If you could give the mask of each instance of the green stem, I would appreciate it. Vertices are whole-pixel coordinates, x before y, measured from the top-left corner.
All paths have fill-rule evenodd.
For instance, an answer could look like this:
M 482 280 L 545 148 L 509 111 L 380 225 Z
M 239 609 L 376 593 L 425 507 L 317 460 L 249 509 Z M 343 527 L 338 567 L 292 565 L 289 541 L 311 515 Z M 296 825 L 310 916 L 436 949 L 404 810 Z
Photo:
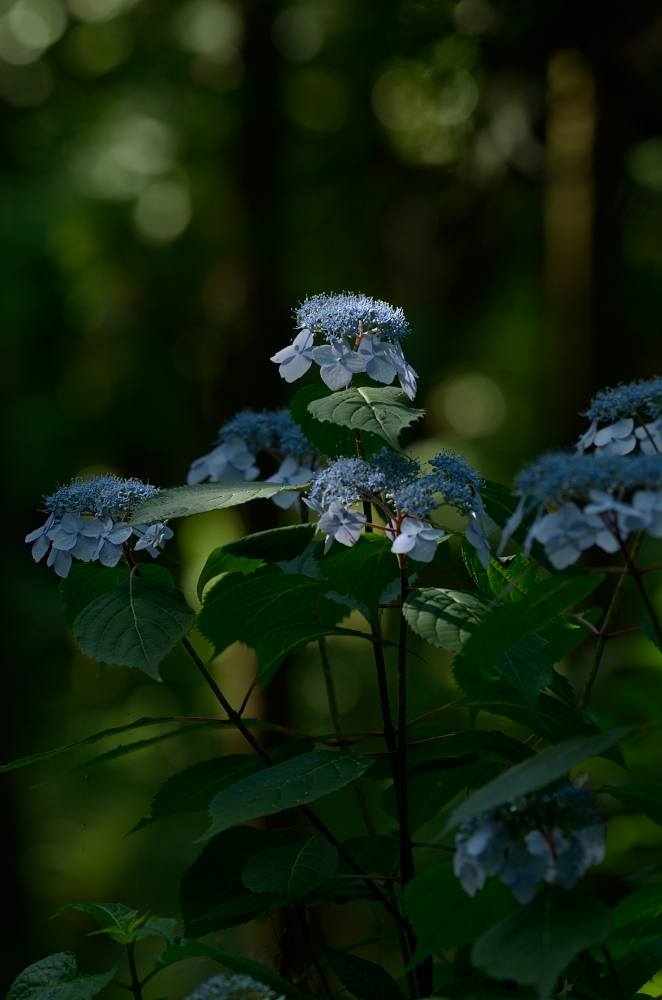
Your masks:
M 606 946 L 602 945 L 601 949 L 605 958 L 616 987 L 620 1000 L 627 1000 L 625 992 L 619 978 L 611 955 Z
M 301 925 L 302 931 L 314 965 L 329 1000 L 335 1000 L 335 997 L 321 964 L 316 954 L 312 937 L 308 923 L 306 911 L 302 904 L 295 903 L 295 908 Z
M 614 590 L 600 630 L 601 634 L 598 639 L 595 649 L 589 673 L 579 700 L 579 707 L 583 709 L 587 708 L 602 659 L 607 639 L 606 633 L 610 631 L 614 619 L 620 605 L 629 575 L 624 573 L 619 579 Z M 630 560 L 636 558 L 643 540 L 643 532 L 639 532 L 635 537 L 629 556 Z
M 135 942 L 133 942 L 126 946 L 127 950 L 128 961 L 131 978 L 131 989 L 136 1000 L 142 1000 L 142 986 L 137 971 L 134 954 Z

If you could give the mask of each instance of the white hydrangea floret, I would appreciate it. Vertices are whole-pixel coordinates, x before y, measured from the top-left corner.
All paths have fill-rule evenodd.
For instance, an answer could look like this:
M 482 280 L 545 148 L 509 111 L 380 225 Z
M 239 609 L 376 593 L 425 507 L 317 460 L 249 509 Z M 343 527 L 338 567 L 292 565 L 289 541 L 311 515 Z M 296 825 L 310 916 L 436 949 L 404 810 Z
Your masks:
M 312 474 L 310 464 L 299 465 L 294 457 L 288 456 L 283 461 L 274 475 L 265 480 L 270 483 L 294 486 L 304 485 L 310 481 Z M 270 499 L 279 507 L 285 509 L 294 506 L 298 511 L 300 508 L 299 493 L 294 490 L 277 494 Z
M 320 365 L 320 374 L 322 379 L 328 387 L 334 391 L 344 388 L 351 380 L 354 373 L 365 371 L 366 365 L 365 359 L 351 349 L 347 341 L 343 338 L 332 345 L 323 345 L 314 348 L 312 352 L 313 360 Z
M 446 536 L 445 532 L 420 519 L 409 517 L 405 517 L 400 526 L 400 532 L 394 540 L 390 550 L 396 554 L 406 554 L 416 561 L 429 562 L 434 558 L 438 541 Z
M 237 437 L 218 446 L 209 453 L 194 461 L 191 466 L 187 478 L 187 485 L 194 485 L 202 482 L 207 479 L 212 482 L 225 482 L 252 481 L 259 477 L 260 471 L 255 462 L 255 458 L 242 438 Z
M 169 528 L 165 522 L 157 522 L 150 525 L 134 525 L 132 531 L 139 538 L 134 547 L 136 551 L 144 549 L 154 558 L 160 556 L 160 551 L 164 546 L 166 541 L 173 537 L 173 531 Z
M 366 521 L 365 514 L 347 509 L 337 501 L 333 501 L 320 517 L 317 526 L 320 532 L 325 533 L 326 537 L 324 552 L 328 552 L 334 540 L 348 547 L 352 547 L 358 540 Z
M 314 341 L 312 332 L 308 329 L 302 329 L 294 339 L 292 343 L 272 356 L 271 360 L 279 365 L 279 373 L 289 384 L 306 374 L 312 363 Z

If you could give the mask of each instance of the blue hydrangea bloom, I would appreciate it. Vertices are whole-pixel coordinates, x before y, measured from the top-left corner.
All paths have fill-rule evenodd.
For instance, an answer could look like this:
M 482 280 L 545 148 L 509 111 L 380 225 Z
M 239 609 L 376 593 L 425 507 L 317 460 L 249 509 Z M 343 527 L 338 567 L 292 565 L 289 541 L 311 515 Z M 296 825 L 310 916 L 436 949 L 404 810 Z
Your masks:
M 521 495 L 533 497 L 538 503 L 554 507 L 570 501 L 582 502 L 588 499 L 591 491 L 598 490 L 614 494 L 625 493 L 638 489 L 656 490 L 662 488 L 662 455 L 645 455 L 639 454 L 632 456 L 581 454 L 560 451 L 544 454 L 523 469 L 516 478 L 516 485 Z
M 512 801 L 484 815 L 465 821 L 456 836 L 456 850 L 453 861 L 454 871 L 466 892 L 472 896 L 483 887 L 488 876 L 496 876 L 511 889 L 514 897 L 522 904 L 529 903 L 534 897 L 541 882 L 558 885 L 566 889 L 572 889 L 589 867 L 602 861 L 605 853 L 605 826 L 601 820 L 595 795 L 581 786 L 581 782 L 564 781 L 541 791 Z
M 237 974 L 229 977 L 224 974 L 218 974 L 199 985 L 192 993 L 183 1000 L 275 1000 L 277 994 L 264 984 L 246 975 Z M 282 996 L 279 1000 L 283 1000 Z
M 76 479 L 66 486 L 59 487 L 55 493 L 45 498 L 45 509 L 59 518 L 66 513 L 86 514 L 96 517 L 110 516 L 117 520 L 126 517 L 141 503 L 159 493 L 160 489 L 137 479 L 123 479 L 113 474 L 91 476 L 88 480 Z
M 615 421 L 621 418 L 636 417 L 647 417 L 654 420 L 662 415 L 662 377 L 656 376 L 648 380 L 639 380 L 626 384 L 621 383 L 615 387 L 600 390 L 591 402 L 590 407 L 582 414 L 592 420 L 603 421 Z
M 255 455 L 261 451 L 274 450 L 284 457 L 289 455 L 302 459 L 310 459 L 318 453 L 305 437 L 300 428 L 295 422 L 286 408 L 257 411 L 248 408 L 241 411 L 220 429 L 218 440 L 219 444 L 227 443 L 236 438 L 241 438 L 248 449 Z
M 340 294 L 320 294 L 307 298 L 295 311 L 295 321 L 297 329 L 309 329 L 314 333 L 322 333 L 330 343 L 347 336 L 355 337 L 361 333 L 369 334 L 378 334 L 395 342 L 409 335 L 411 331 L 402 309 L 364 295 L 345 292 Z

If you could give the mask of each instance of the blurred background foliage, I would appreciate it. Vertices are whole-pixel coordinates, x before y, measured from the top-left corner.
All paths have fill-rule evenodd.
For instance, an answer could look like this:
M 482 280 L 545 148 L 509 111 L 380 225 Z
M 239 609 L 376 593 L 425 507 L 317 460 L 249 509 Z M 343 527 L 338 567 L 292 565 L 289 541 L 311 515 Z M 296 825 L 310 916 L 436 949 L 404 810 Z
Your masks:
M 243 0 L 0 0 L 1 238 L 4 511 L 2 760 L 8 760 L 144 715 L 211 714 L 215 707 L 182 655 L 169 656 L 162 685 L 113 665 L 97 678 L 96 665 L 77 653 L 61 618 L 54 574 L 32 563 L 21 538 L 38 524 L 41 496 L 73 475 L 108 470 L 167 486 L 183 482 L 190 461 L 207 450 L 220 424 L 242 407 L 283 405 L 291 395 L 268 358 L 292 336 L 291 308 L 307 294 L 349 288 L 402 305 L 414 329 L 406 354 L 421 375 L 419 399 L 429 414 L 409 444 L 423 458 L 448 445 L 462 451 L 489 476 L 509 482 L 518 465 L 546 445 L 571 443 L 582 423 L 577 414 L 597 387 L 662 371 L 662 20 L 659 3 L 582 0 Z M 183 765 L 238 746 L 234 737 L 203 732 L 62 777 L 72 757 L 2 777 L 0 968 L 7 984 L 26 963 L 61 948 L 77 946 L 89 971 L 118 956 L 83 914 L 48 920 L 65 901 L 114 900 L 164 916 L 177 915 L 177 882 L 197 852 L 204 817 L 171 820 L 127 837 L 160 782 Z M 658 655 L 643 637 L 612 642 L 593 708 L 603 722 L 662 721 L 662 676 Z M 177 573 L 192 605 L 197 574 L 210 548 L 285 517 L 265 500 L 176 524 Z M 251 711 L 319 733 L 329 729 L 321 673 L 313 653 L 303 652 L 251 703 Z M 660 829 L 613 807 L 601 891 L 660 856 Z M 373 677 L 356 645 L 330 641 L 347 727 L 377 722 Z M 412 712 L 421 712 L 454 696 L 448 657 L 431 648 L 412 668 Z M 212 667 L 236 704 L 252 680 L 253 653 L 233 646 Z M 270 962 L 275 952 L 274 928 L 248 925 L 223 934 L 225 945 Z M 325 928 L 334 944 L 375 936 L 368 907 L 356 902 Z M 203 961 L 156 983 L 149 997 L 180 995 L 210 972 Z M 656 737 L 646 738 L 636 764 L 642 776 L 662 778 Z M 331 816 L 344 836 L 363 833 L 353 799 Z M 579 683 L 587 656 L 580 648 L 566 672 Z M 458 564 L 447 580 L 463 583 Z M 481 715 L 478 725 L 502 725 Z

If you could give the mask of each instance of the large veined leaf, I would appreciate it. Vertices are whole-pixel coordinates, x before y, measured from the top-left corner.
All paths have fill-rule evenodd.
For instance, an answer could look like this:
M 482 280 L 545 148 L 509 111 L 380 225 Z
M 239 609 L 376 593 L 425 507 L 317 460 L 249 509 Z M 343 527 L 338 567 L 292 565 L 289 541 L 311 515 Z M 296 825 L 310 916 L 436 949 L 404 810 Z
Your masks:
M 343 595 L 348 595 L 367 608 L 373 623 L 378 622 L 378 607 L 381 595 L 389 584 L 398 576 L 399 571 L 396 557 L 391 551 L 391 541 L 382 535 L 372 534 L 363 534 L 353 547 L 334 545 L 330 553 L 319 561 L 320 570 L 327 581 L 329 589 Z
M 554 671 L 548 643 L 535 633 L 531 633 L 500 656 L 494 665 L 494 669 L 510 683 L 521 695 L 525 703 L 537 712 L 540 692 L 552 682 Z
M 492 667 L 501 655 L 528 635 L 549 624 L 562 612 L 591 593 L 604 579 L 604 574 L 576 574 L 566 573 L 538 582 L 516 603 L 503 604 L 492 611 L 479 626 L 474 629 L 463 649 L 463 655 L 482 667 Z
M 604 940 L 609 932 L 609 909 L 595 896 L 548 888 L 529 904 L 521 907 L 484 933 L 476 942 L 472 951 L 472 963 L 494 978 L 534 986 L 540 1000 L 544 1000 L 556 993 L 557 980 L 572 960 L 582 951 Z
M 105 932 L 120 944 L 127 944 L 150 937 L 160 937 L 170 944 L 174 942 L 174 929 L 177 921 L 173 918 L 146 917 L 138 918 L 137 912 L 121 904 L 87 903 L 65 904 L 53 917 L 57 917 L 73 910 L 87 913 L 94 917 L 100 925 L 101 930 L 95 933 Z
M 241 875 L 251 857 L 261 851 L 282 845 L 291 838 L 292 828 L 269 831 L 247 826 L 237 826 L 220 833 L 206 844 L 198 857 L 182 877 L 179 890 L 180 907 L 187 936 L 196 937 L 242 922 L 235 919 L 239 915 L 250 914 L 250 909 L 238 913 L 239 901 L 257 911 L 262 908 L 263 900 L 255 898 L 255 894 L 248 892 L 241 882 Z M 235 906 L 224 914 L 219 908 L 226 902 Z M 249 905 L 248 897 L 253 897 Z
M 315 608 L 319 603 L 328 587 L 326 583 L 300 574 L 270 573 L 246 577 L 239 574 L 232 574 L 221 579 L 207 594 L 197 622 L 199 630 L 214 646 L 217 655 L 235 641 L 241 641 L 254 648 L 259 639 L 266 633 L 285 624 L 301 624 L 320 625 L 320 617 Z M 337 620 L 343 617 L 342 609 L 337 604 L 333 609 Z M 326 602 L 331 607 L 334 602 Z
M 644 784 L 635 783 L 617 786 L 604 789 L 629 809 L 647 816 L 658 824 L 662 826 L 662 784 Z
M 317 750 L 284 762 L 257 774 L 243 779 L 218 794 L 212 801 L 210 808 L 212 824 L 205 837 L 210 837 L 237 823 L 280 812 L 285 809 L 309 804 L 317 799 L 340 789 L 364 773 L 372 765 L 372 758 Z
M 151 523 L 239 505 L 254 499 L 270 498 L 280 492 L 303 489 L 303 487 L 294 487 L 262 482 L 238 482 L 236 483 L 204 483 L 188 486 L 180 486 L 166 489 L 138 506 L 129 520 L 131 524 Z
M 614 959 L 619 959 L 634 952 L 655 940 L 662 935 L 662 884 L 656 883 L 638 890 L 619 902 L 611 912 L 611 928 L 608 944 L 610 953 Z
M 308 410 L 316 420 L 372 433 L 381 437 L 392 447 L 399 451 L 400 446 L 398 439 L 402 430 L 416 420 L 424 416 L 426 411 L 411 407 L 407 396 L 402 390 L 392 387 L 371 388 L 366 386 L 352 388 L 335 392 L 325 398 L 312 401 L 308 405 Z
M 496 808 L 511 800 L 535 791 L 568 774 L 570 770 L 589 758 L 600 754 L 616 743 L 631 731 L 632 727 L 622 727 L 592 736 L 575 738 L 546 748 L 535 755 L 517 764 L 470 796 L 454 810 L 445 828 L 447 832 L 465 820 Z
M 311 839 L 262 851 L 251 858 L 242 875 L 242 883 L 254 893 L 274 892 L 289 904 L 302 898 L 333 876 L 338 866 L 338 849 L 327 842 Z
M 441 862 L 409 881 L 403 893 L 405 912 L 417 938 L 417 947 L 410 966 L 414 965 L 443 948 L 450 948 L 475 941 L 485 930 L 519 907 L 509 888 L 496 880 L 490 880 L 482 891 L 473 898 L 467 895 L 453 871 L 452 862 Z
M 329 423 L 323 423 L 313 417 L 308 408 L 311 402 L 329 397 L 334 393 L 319 381 L 312 385 L 304 387 L 297 392 L 290 404 L 290 413 L 295 422 L 299 424 L 305 436 L 321 454 L 331 459 L 346 456 L 354 456 L 358 453 L 355 432 L 351 428 Z M 366 459 L 379 452 L 383 446 L 383 440 L 380 436 L 362 431 L 362 442 Z
M 83 653 L 102 662 L 138 667 L 154 679 L 160 680 L 158 666 L 162 659 L 193 626 L 195 616 L 179 589 L 159 584 L 150 584 L 132 575 L 127 581 L 88 604 L 75 620 L 72 630 Z
M 457 653 L 461 651 L 474 629 L 485 617 L 489 612 L 491 604 L 490 599 L 473 591 L 456 591 L 429 587 L 418 590 L 408 596 L 404 606 L 404 614 L 408 624 L 415 632 L 432 645 Z
M 7 1000 L 89 1000 L 101 991 L 113 978 L 117 970 L 113 968 L 104 973 L 93 975 L 86 974 L 79 970 L 76 957 L 72 952 L 61 952 L 40 960 L 23 970 L 13 982 L 7 995 Z
M 117 588 L 128 577 L 129 571 L 127 565 L 119 564 L 113 568 L 104 567 L 97 563 L 75 563 L 71 566 L 68 576 L 60 581 L 58 588 L 62 602 L 63 612 L 67 625 L 72 628 L 76 619 L 82 610 L 92 601 L 104 594 Z
M 310 1000 L 309 996 L 304 994 L 293 985 L 271 969 L 254 960 L 230 953 L 201 942 L 180 938 L 154 960 L 154 967 L 159 970 L 178 962 L 192 958 L 209 957 L 234 973 L 246 975 L 264 984 L 275 992 L 278 997 L 283 996 L 288 1000 Z
M 269 563 L 288 562 L 302 554 L 313 539 L 316 527 L 312 524 L 299 524 L 255 533 L 229 543 L 212 551 L 208 557 L 197 584 L 197 591 L 200 601 L 205 587 L 212 579 L 226 572 L 252 573 L 257 569 Z
M 216 793 L 243 777 L 263 769 L 267 765 L 255 754 L 231 754 L 196 763 L 170 777 L 157 791 L 152 802 L 150 813 L 140 819 L 130 832 L 136 832 L 151 823 L 178 814 L 206 809 Z
M 344 951 L 325 946 L 322 950 L 331 968 L 344 987 L 358 1000 L 404 1000 L 402 991 L 391 975 L 380 965 Z
M 395 643 L 369 633 L 344 628 L 311 624 L 289 624 L 272 630 L 261 636 L 255 645 L 258 662 L 258 674 L 262 676 L 271 674 L 274 668 L 287 656 L 301 649 L 311 642 L 326 636 L 358 638 L 383 646 L 395 646 Z

